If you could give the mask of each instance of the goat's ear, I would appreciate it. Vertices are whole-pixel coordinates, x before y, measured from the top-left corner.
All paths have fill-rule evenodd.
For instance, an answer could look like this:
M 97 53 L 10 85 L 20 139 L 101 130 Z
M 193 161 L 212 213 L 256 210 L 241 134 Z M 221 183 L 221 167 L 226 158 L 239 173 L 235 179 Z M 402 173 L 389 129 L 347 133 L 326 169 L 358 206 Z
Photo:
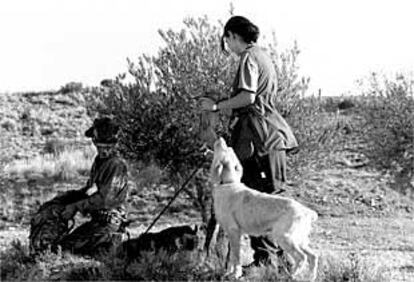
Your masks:
M 212 168 L 211 173 L 211 177 L 214 183 L 218 183 L 220 182 L 223 169 L 223 164 L 221 162 L 216 162 Z
M 243 168 L 241 164 L 239 163 L 238 162 L 235 166 L 235 170 L 239 172 L 242 172 L 243 170 Z
M 235 166 L 236 171 L 242 171 L 242 169 L 243 169 L 241 164 L 238 158 L 233 149 L 233 148 L 230 147 L 229 150 L 229 155 L 232 162 Z

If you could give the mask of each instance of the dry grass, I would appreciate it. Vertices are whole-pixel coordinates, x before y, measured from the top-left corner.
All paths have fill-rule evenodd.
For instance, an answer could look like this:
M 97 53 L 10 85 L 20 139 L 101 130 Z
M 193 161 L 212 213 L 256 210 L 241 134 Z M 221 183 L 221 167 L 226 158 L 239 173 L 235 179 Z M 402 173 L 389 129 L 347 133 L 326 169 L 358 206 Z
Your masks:
M 345 258 L 340 258 L 327 254 L 321 260 L 319 266 L 318 281 L 325 282 L 353 281 L 354 282 L 364 281 L 369 282 L 374 282 L 388 281 L 385 275 L 386 271 L 385 267 L 378 264 L 370 260 L 364 259 L 358 254 L 354 252 L 349 252 Z
M 203 254 L 196 251 L 179 253 L 170 256 L 163 252 L 157 254 L 145 253 L 143 258 L 130 264 L 110 254 L 98 261 L 64 253 L 53 254 L 48 252 L 35 259 L 28 256 L 28 246 L 17 240 L 12 243 L 11 247 L 0 254 L 4 262 L 1 266 L 1 278 L 10 281 L 68 280 L 83 281 L 97 280 L 102 281 L 124 280 L 146 281 L 228 281 L 229 277 L 224 277 L 225 270 L 215 256 L 206 260 Z M 351 252 L 345 257 L 340 257 L 327 255 L 321 258 L 319 265 L 319 269 L 317 281 L 341 282 L 346 281 L 360 282 L 365 281 L 387 281 L 384 275 L 386 269 L 371 261 L 361 259 L 359 254 Z M 292 281 L 285 273 L 281 273 L 273 267 L 252 268 L 242 279 L 242 281 Z
M 39 155 L 31 159 L 23 160 L 16 160 L 7 165 L 4 169 L 5 174 L 9 177 L 14 178 L 22 178 L 26 179 L 41 178 L 52 178 L 58 181 L 66 181 L 71 180 L 81 175 L 87 174 L 92 164 L 95 153 L 93 146 L 89 146 L 81 150 L 71 149 L 55 154 L 49 154 Z

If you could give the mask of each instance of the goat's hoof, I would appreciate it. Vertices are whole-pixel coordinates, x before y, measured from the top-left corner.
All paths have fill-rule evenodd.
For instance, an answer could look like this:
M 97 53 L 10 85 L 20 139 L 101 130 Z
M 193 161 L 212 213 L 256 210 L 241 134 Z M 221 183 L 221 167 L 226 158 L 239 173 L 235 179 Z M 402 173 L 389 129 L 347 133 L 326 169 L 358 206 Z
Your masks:
M 243 276 L 242 272 L 238 273 L 239 272 L 226 272 L 223 277 L 224 278 L 229 278 L 230 280 L 235 279 L 239 279 Z
M 222 276 L 225 278 L 231 277 L 233 275 L 233 271 L 228 271 Z
M 241 278 L 243 274 L 241 270 L 240 272 L 235 272 L 234 274 L 234 278 L 237 279 Z

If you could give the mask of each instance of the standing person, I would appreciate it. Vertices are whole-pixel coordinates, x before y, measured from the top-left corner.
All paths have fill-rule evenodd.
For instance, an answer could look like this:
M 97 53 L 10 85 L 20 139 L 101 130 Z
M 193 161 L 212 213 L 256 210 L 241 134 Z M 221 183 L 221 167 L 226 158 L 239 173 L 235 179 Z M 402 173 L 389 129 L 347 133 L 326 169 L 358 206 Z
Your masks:
M 239 56 L 239 66 L 233 84 L 233 91 L 229 99 L 217 102 L 207 98 L 201 100 L 201 109 L 208 111 L 232 110 L 231 127 L 231 145 L 242 164 L 244 172 L 242 182 L 252 189 L 267 193 L 273 193 L 280 189 L 278 182 L 286 182 L 286 151 L 299 147 L 297 141 L 291 129 L 285 120 L 276 109 L 276 98 L 278 86 L 277 74 L 272 60 L 263 48 L 256 45 L 259 34 L 259 28 L 245 17 L 239 16 L 232 16 L 225 25 L 221 45 L 224 52 L 229 50 Z M 253 266 L 270 263 L 270 257 L 266 246 L 273 243 L 264 237 L 250 237 L 254 255 Z
M 106 117 L 95 119 L 93 126 L 85 132 L 86 136 L 91 138 L 97 149 L 98 153 L 92 166 L 89 180 L 85 189 L 91 187 L 96 183 L 97 191 L 85 199 L 76 202 L 68 205 L 62 213 L 62 217 L 67 218 L 72 218 L 78 211 L 85 215 L 90 214 L 91 220 L 83 224 L 61 239 L 58 243 L 64 250 L 68 250 L 74 253 L 86 255 L 94 255 L 98 254 L 102 251 L 107 251 L 122 240 L 123 224 L 126 220 L 126 204 L 128 189 L 128 177 L 127 166 L 125 162 L 119 155 L 116 149 L 119 127 L 111 118 Z

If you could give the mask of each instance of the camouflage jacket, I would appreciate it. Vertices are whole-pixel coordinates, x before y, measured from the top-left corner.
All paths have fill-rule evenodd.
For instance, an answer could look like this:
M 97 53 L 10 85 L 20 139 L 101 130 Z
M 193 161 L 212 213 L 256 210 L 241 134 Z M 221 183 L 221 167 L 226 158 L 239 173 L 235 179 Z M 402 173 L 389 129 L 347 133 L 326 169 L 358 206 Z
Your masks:
M 102 159 L 98 156 L 95 159 L 91 171 L 89 179 L 86 186 L 91 187 L 95 184 L 97 187 L 97 191 L 89 197 L 83 200 L 76 202 L 75 204 L 78 210 L 83 214 L 91 214 L 92 217 L 102 211 L 121 214 L 125 215 L 125 208 L 128 190 L 128 175 L 127 166 L 124 160 L 117 155 L 108 158 Z
M 30 224 L 30 233 L 29 237 L 30 245 L 30 254 L 36 254 L 46 250 L 49 248 L 55 252 L 57 244 L 61 238 L 70 232 L 71 227 L 69 227 L 69 220 L 62 217 L 61 215 L 67 205 L 72 204 L 76 202 L 87 198 L 87 194 L 85 194 L 83 190 L 70 190 L 57 196 L 41 205 L 37 212 L 32 216 Z

